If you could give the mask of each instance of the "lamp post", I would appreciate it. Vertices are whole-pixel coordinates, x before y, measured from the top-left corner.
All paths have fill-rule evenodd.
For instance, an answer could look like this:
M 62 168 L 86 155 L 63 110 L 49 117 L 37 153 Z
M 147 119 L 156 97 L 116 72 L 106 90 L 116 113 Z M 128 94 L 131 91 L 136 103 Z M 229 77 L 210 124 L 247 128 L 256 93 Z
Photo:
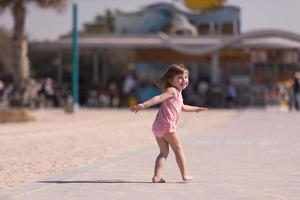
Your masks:
M 79 106 L 79 57 L 78 38 L 78 32 L 77 28 L 78 20 L 78 8 L 77 4 L 73 4 L 73 16 L 72 20 L 73 22 L 72 41 L 72 90 L 73 104 L 74 108 L 78 108 Z

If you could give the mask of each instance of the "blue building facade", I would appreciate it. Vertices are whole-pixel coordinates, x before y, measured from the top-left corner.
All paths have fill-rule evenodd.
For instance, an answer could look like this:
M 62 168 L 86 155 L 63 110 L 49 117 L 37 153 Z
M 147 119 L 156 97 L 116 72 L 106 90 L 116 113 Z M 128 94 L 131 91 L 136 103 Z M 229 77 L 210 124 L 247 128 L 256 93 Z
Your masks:
M 178 23 L 172 23 L 178 15 L 187 20 L 190 26 L 192 26 L 197 30 L 197 34 L 202 35 L 210 35 L 214 34 L 219 35 L 236 35 L 240 33 L 240 8 L 231 6 L 222 7 L 218 9 L 208 12 L 204 13 L 188 12 L 180 10 L 171 4 L 155 4 L 148 6 L 141 10 L 136 12 L 128 13 L 117 11 L 115 17 L 115 34 L 151 34 L 161 32 L 163 31 L 171 34 L 170 30 L 172 30 L 172 26 L 178 26 Z M 180 34 L 180 31 L 173 34 Z

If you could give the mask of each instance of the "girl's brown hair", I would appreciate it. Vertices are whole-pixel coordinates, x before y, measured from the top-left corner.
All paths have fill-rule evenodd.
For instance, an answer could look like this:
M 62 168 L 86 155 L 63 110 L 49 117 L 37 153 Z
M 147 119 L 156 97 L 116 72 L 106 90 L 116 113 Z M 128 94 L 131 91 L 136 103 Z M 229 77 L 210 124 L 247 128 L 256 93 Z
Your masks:
M 181 74 L 188 73 L 188 69 L 182 64 L 173 64 L 175 65 L 171 65 L 162 77 L 155 81 L 154 80 L 154 84 L 158 87 L 162 89 L 167 89 L 165 88 L 171 87 L 169 80 L 173 78 L 175 76 L 179 74 Z

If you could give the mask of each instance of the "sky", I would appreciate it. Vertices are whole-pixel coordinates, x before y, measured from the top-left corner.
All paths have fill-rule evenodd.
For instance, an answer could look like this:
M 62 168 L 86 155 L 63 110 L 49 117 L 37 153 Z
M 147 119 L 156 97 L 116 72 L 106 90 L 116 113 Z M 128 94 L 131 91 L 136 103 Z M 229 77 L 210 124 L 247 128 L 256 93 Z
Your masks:
M 106 9 L 116 10 L 117 9 L 128 12 L 132 11 L 136 11 L 150 4 L 159 2 L 170 3 L 175 2 L 171 0 L 149 0 L 145 1 L 139 0 L 69 0 L 64 12 L 58 12 L 52 9 L 42 9 L 33 4 L 28 7 L 28 16 L 26 20 L 26 32 L 28 33 L 30 40 L 55 40 L 61 35 L 70 31 L 71 29 L 72 4 L 77 3 L 79 7 L 79 28 L 81 28 L 84 22 L 91 22 L 98 15 L 104 13 Z M 227 0 L 225 4 L 240 7 L 241 11 L 241 26 L 242 32 L 245 32 L 253 30 L 270 28 L 275 29 L 280 29 L 300 34 L 300 28 L 299 24 L 300 14 L 299 10 L 300 6 L 300 0 Z M 11 15 L 9 11 L 0 12 L 0 26 L 4 26 L 6 29 L 11 30 L 13 24 Z M 183 3 L 177 0 L 175 5 L 180 8 L 184 8 Z

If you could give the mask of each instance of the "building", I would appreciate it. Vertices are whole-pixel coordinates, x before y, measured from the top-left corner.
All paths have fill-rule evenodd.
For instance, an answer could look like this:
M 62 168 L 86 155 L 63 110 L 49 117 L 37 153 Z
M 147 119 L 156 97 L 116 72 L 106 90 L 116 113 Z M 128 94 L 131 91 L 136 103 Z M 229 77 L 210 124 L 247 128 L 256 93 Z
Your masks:
M 168 34 L 181 35 L 238 35 L 240 32 L 240 10 L 238 7 L 228 6 L 202 14 L 184 11 L 178 9 L 171 4 L 162 4 L 154 4 L 146 7 L 140 11 L 130 13 L 126 13 L 119 11 L 116 12 L 115 19 L 115 33 L 124 35 L 153 34 L 164 31 Z M 196 34 L 194 30 L 197 30 Z
M 288 81 L 292 78 L 294 71 L 300 68 L 299 52 L 300 46 L 300 35 L 280 30 L 258 30 L 246 33 L 240 33 L 240 9 L 232 6 L 223 7 L 205 14 L 182 11 L 169 4 L 155 4 L 146 7 L 140 11 L 129 13 L 117 11 L 115 15 L 115 33 L 110 35 L 90 34 L 81 35 L 79 41 L 81 57 L 81 70 L 89 82 L 96 84 L 107 85 L 110 72 L 117 73 L 125 69 L 113 69 L 104 61 L 108 58 L 103 53 L 111 50 L 110 56 L 115 56 L 115 52 L 123 51 L 130 54 L 131 60 L 127 67 L 131 69 L 133 67 L 138 73 L 139 81 L 144 82 L 152 81 L 164 71 L 166 66 L 175 63 L 183 63 L 190 67 L 190 77 L 193 82 L 205 81 L 212 85 L 218 85 L 222 87 L 228 81 L 237 86 L 239 95 L 239 104 L 243 105 L 256 104 L 266 104 L 266 97 L 272 100 L 272 95 L 277 89 L 277 84 Z M 31 52 L 42 51 L 54 53 L 59 61 L 57 75 L 58 83 L 64 80 L 62 70 L 67 61 L 66 57 L 71 52 L 71 37 L 63 37 L 53 42 L 40 42 L 30 43 Z

